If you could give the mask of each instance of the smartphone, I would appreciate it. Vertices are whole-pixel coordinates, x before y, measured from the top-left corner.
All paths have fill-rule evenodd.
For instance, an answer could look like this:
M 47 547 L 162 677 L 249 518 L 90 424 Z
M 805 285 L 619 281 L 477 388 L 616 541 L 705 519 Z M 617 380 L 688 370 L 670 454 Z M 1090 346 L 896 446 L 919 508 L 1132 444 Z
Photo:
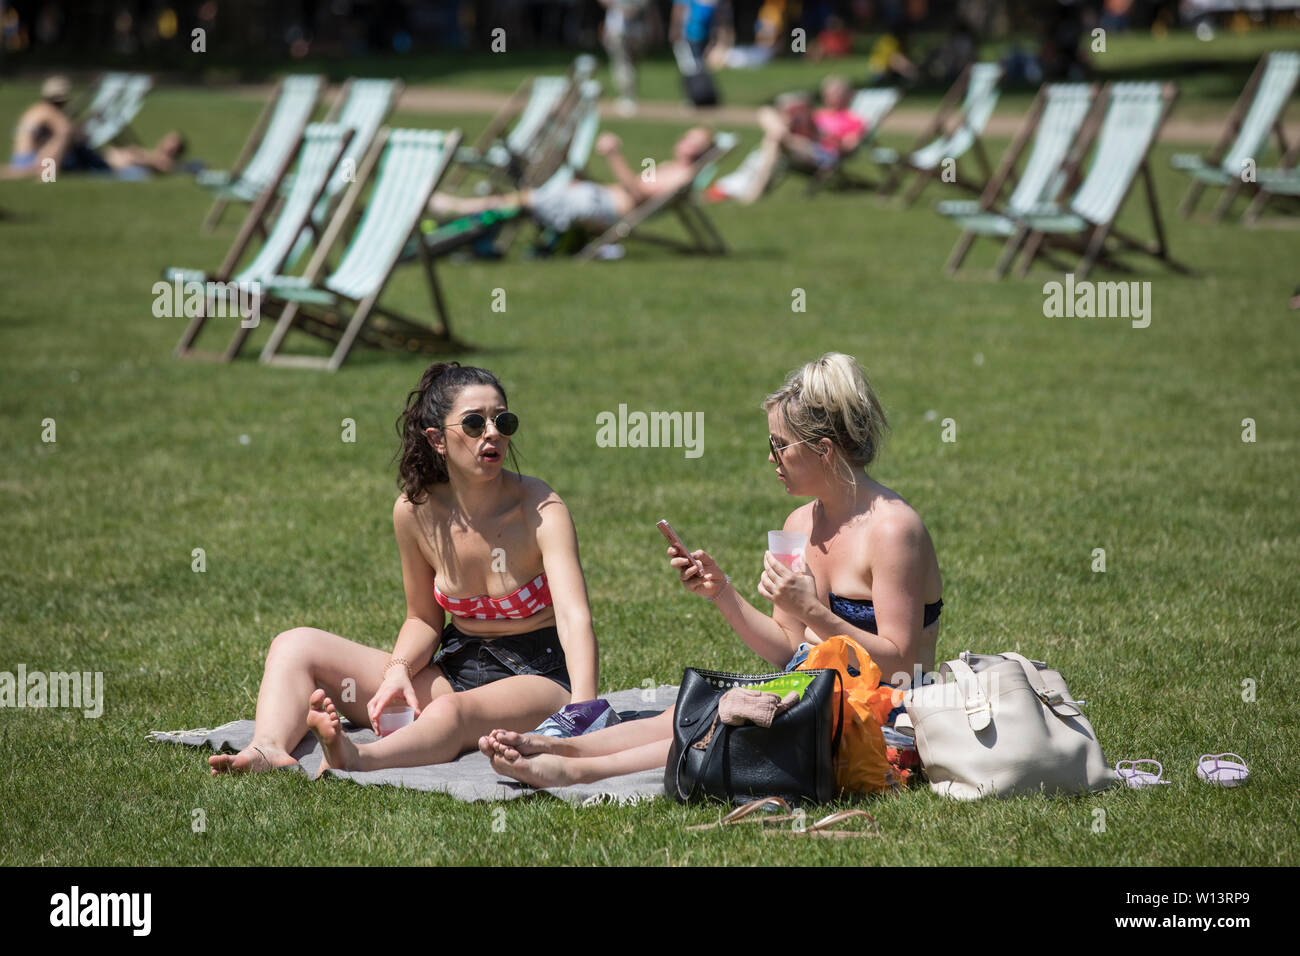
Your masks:
M 701 563 L 697 560 L 691 557 L 691 551 L 684 545 L 679 537 L 665 518 L 657 522 L 657 527 L 668 541 L 681 552 L 682 556 L 692 561 L 695 565 L 698 571 L 702 574 L 703 570 Z

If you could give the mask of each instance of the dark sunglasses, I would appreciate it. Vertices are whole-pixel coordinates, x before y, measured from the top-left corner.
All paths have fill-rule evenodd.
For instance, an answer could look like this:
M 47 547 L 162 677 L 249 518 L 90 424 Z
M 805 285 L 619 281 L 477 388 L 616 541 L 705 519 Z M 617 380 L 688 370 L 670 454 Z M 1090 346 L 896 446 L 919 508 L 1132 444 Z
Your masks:
M 483 435 L 488 421 L 492 422 L 500 434 L 504 436 L 511 436 L 516 432 L 519 426 L 519 417 L 510 411 L 498 413 L 494 418 L 489 419 L 478 413 L 471 413 L 465 416 L 460 423 L 446 423 L 450 425 L 459 424 L 469 438 L 477 438 Z

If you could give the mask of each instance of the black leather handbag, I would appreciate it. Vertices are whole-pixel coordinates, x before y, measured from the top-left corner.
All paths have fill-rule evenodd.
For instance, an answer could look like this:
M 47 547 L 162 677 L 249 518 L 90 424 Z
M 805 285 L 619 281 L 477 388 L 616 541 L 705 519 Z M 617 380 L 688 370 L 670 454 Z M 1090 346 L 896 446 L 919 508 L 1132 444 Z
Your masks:
M 785 674 L 744 675 L 687 668 L 684 672 L 674 714 L 673 740 L 665 768 L 665 791 L 680 802 L 706 798 L 742 803 L 763 797 L 778 796 L 793 804 L 828 802 L 835 797 L 834 761 L 843 724 L 843 701 L 839 673 L 832 669 L 802 671 L 816 675 L 796 704 L 774 720 L 770 728 L 750 724 L 734 727 L 717 720 L 719 698 L 729 689 L 763 683 Z

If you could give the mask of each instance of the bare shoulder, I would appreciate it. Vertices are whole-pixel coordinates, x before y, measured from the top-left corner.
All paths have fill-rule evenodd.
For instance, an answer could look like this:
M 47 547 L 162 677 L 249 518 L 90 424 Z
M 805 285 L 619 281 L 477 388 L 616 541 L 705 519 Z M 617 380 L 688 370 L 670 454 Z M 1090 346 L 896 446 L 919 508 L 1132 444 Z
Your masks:
M 539 478 L 520 474 L 518 486 L 521 503 L 529 506 L 540 507 L 544 505 L 555 503 L 563 505 L 563 501 L 547 482 Z
M 813 508 L 815 502 L 809 502 L 794 510 L 787 518 L 783 526 L 783 530 L 808 534 L 812 531 L 814 513 Z
M 526 520 L 536 529 L 572 527 L 572 519 L 565 504 L 557 492 L 544 481 L 536 477 L 521 475 L 519 487 L 520 503 Z
M 901 496 L 891 495 L 883 497 L 875 503 L 868 533 L 870 541 L 876 546 L 918 548 L 924 545 L 929 539 L 928 531 L 919 514 Z
M 428 499 L 421 505 L 417 505 L 409 499 L 404 491 L 396 499 L 393 511 L 393 521 L 395 531 L 399 538 L 407 536 L 417 536 L 420 529 L 419 512 L 422 507 L 426 507 L 429 503 Z

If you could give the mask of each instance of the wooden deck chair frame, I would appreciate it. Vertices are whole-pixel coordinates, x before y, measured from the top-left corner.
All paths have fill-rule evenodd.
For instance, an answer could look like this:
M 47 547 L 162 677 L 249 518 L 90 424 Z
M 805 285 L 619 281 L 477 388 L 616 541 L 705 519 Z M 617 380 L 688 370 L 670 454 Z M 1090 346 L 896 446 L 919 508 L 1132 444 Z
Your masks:
M 1258 93 L 1268 67 L 1269 54 L 1260 58 L 1248 81 L 1229 114 L 1227 123 L 1218 140 L 1204 159 L 1205 166 L 1219 167 L 1239 134 Z M 1239 176 L 1233 176 L 1222 186 L 1223 192 L 1211 215 L 1211 220 L 1217 222 L 1222 220 L 1239 194 L 1252 185 L 1255 196 L 1242 218 L 1249 223 L 1255 222 L 1270 198 L 1258 183 L 1248 184 Z M 1295 89 L 1294 85 L 1283 100 L 1269 130 L 1277 139 L 1279 150 L 1282 155 L 1281 168 L 1292 169 L 1300 157 L 1300 141 L 1288 147 L 1282 123 L 1288 104 Z M 1192 216 L 1204 190 L 1214 185 L 1193 176 L 1192 181 L 1179 208 L 1179 213 L 1184 219 Z
M 485 156 L 489 149 L 503 137 L 507 130 L 522 114 L 538 77 L 530 77 L 521 83 L 492 118 L 470 148 L 479 156 Z M 553 123 L 563 108 L 572 108 L 578 101 L 575 91 L 579 84 L 575 79 L 573 67 L 565 75 L 568 85 L 564 92 L 556 101 L 539 127 L 539 132 L 544 133 Z M 445 179 L 444 190 L 454 191 L 461 185 L 474 165 L 467 163 L 456 163 Z M 507 187 L 516 188 L 523 184 L 523 176 L 510 176 L 508 171 L 505 176 Z M 489 172 L 489 177 L 495 179 L 503 175 L 495 169 Z
M 337 295 L 351 306 L 351 315 L 345 322 L 338 309 L 319 311 L 295 300 L 286 302 L 260 355 L 262 364 L 338 371 L 356 342 L 397 351 L 427 350 L 458 351 L 464 347 L 451 334 L 450 320 L 432 258 L 421 237 L 418 214 L 405 238 L 408 243 L 413 236 L 430 289 L 437 324 L 432 327 L 378 305 L 401 254 L 396 254 L 373 293 L 360 301 Z M 319 287 L 332 247 L 338 242 L 379 162 L 393 130 L 384 127 L 375 138 L 355 179 L 336 211 L 303 276 L 315 287 Z M 335 351 L 328 357 L 279 353 L 288 332 L 295 328 L 336 343 Z M 459 130 L 446 133 L 441 163 L 418 207 L 423 210 L 445 177 L 462 138 Z M 230 356 L 237 354 L 252 331 L 241 327 L 237 329 L 229 350 Z M 376 316 L 384 321 L 372 325 Z
M 1016 170 L 1026 149 L 1038 136 L 1042 118 L 1048 106 L 1050 84 L 1042 84 L 1019 131 L 1003 155 L 996 170 L 977 201 L 979 210 L 983 212 L 997 212 L 996 207 L 1008 198 L 1004 193 L 1013 192 L 1018 181 Z M 1099 95 L 1100 85 L 1088 84 L 1090 105 L 1079 126 L 1073 146 L 1065 151 L 1057 170 L 1066 168 L 1080 148 L 1087 148 L 1095 137 L 1105 110 L 1105 96 Z M 956 275 L 971 247 L 982 234 L 965 228 L 955 243 L 944 268 L 949 277 Z M 993 271 L 994 276 L 999 278 L 1005 275 L 1024 239 L 1025 229 L 1021 223 L 1013 230 Z
M 911 206 L 939 172 L 939 166 L 929 169 L 920 169 L 909 164 L 911 155 L 939 138 L 952 136 L 966 119 L 964 99 L 970 84 L 974 68 L 978 64 L 972 63 L 967 66 L 942 99 L 932 121 L 903 154 L 881 188 L 883 192 L 891 193 L 898 189 L 909 172 L 914 174 L 913 182 L 903 195 L 903 205 Z M 958 175 L 954 182 L 957 186 L 979 194 L 993 173 L 993 169 L 983 145 L 982 135 L 975 135 L 970 149 L 983 171 L 983 177 L 977 182 Z M 995 90 L 1005 74 L 1000 68 Z
M 268 237 L 271 231 L 267 224 L 279 202 L 280 186 L 299 159 L 305 143 L 306 135 L 305 129 L 298 137 L 293 149 L 281 165 L 273 182 L 258 197 L 250 208 L 231 246 L 217 271 L 206 278 L 223 283 L 230 282 L 251 244 L 255 233 Z M 204 314 L 192 318 L 174 351 L 175 357 L 213 360 L 230 361 L 239 349 L 228 348 L 221 352 L 196 350 L 193 345 L 213 310 L 210 301 Z M 310 214 L 324 193 L 328 182 L 328 176 L 313 192 L 302 223 L 302 229 L 295 228 L 296 234 L 308 229 L 316 241 L 321 239 L 320 230 L 313 222 Z M 351 129 L 343 131 L 338 153 L 341 158 L 354 135 Z M 279 265 L 282 266 L 292 251 L 292 246 L 286 246 L 285 255 Z
M 1109 221 L 1102 223 L 1088 222 L 1083 240 L 1072 239 L 1068 234 L 1057 234 L 1028 228 L 1017 276 L 1023 278 L 1039 255 L 1059 266 L 1060 262 L 1051 255 L 1051 247 L 1060 247 L 1079 253 L 1081 257 L 1074 270 L 1077 282 L 1085 279 L 1099 261 L 1120 271 L 1131 271 L 1125 264 L 1116 259 L 1106 245 L 1110 239 L 1122 249 L 1139 251 L 1159 260 L 1174 271 L 1189 274 L 1191 269 L 1171 257 L 1160 214 L 1151 167 L 1151 154 L 1179 95 L 1176 84 L 1169 82 L 1161 86 L 1162 106 L 1150 140 L 1140 161 L 1122 192 Z M 1118 229 L 1115 225 L 1139 179 L 1143 183 L 1154 239 L 1142 240 Z M 1063 194 L 1072 196 L 1086 179 L 1079 174 L 1087 151 L 1081 146 L 1071 157 L 1070 172 Z M 1111 99 L 1109 82 L 1102 94 L 1109 108 Z
M 229 172 L 229 182 L 233 183 L 238 181 L 260 146 L 282 96 L 284 89 L 285 81 L 282 77 L 274 86 L 272 95 L 264 106 Z M 231 200 L 219 195 L 215 199 L 202 225 L 202 232 L 206 234 L 211 233 L 217 226 Z M 324 87 L 323 81 L 319 87 L 316 98 L 306 120 L 297 132 L 300 137 L 302 131 L 311 120 L 311 115 L 318 106 Z
M 616 242 L 635 239 L 689 253 L 709 255 L 724 255 L 729 251 L 725 241 L 710 218 L 695 200 L 695 181 L 710 164 L 720 162 L 734 147 L 734 143 L 724 146 L 716 143 L 692 164 L 692 175 L 683 186 L 671 193 L 655 197 L 637 205 L 625 216 L 598 237 L 590 241 L 575 257 L 580 261 L 591 261 L 602 246 Z M 642 224 L 657 214 L 670 209 L 678 218 L 689 237 L 688 242 L 649 232 L 641 228 Z

